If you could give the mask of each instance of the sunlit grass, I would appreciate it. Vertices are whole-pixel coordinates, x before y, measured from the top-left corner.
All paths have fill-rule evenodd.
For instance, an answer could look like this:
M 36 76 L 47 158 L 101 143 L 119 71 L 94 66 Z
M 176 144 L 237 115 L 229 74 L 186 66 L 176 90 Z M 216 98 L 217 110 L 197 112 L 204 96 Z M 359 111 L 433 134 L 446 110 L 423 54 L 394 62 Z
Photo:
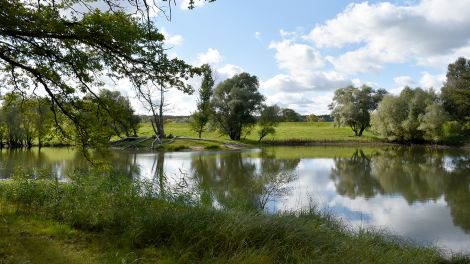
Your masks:
M 325 141 L 339 141 L 343 142 L 347 141 L 360 142 L 375 142 L 381 140 L 368 131 L 366 131 L 362 137 L 356 137 L 351 129 L 347 127 L 334 127 L 333 122 L 282 122 L 276 128 L 276 133 L 265 138 L 265 141 L 279 141 L 300 140 L 324 142 Z M 178 123 L 168 122 L 165 127 L 165 133 L 175 136 L 186 137 L 197 137 L 197 133 L 191 130 L 188 123 Z M 208 139 L 212 139 L 224 141 L 230 141 L 227 135 L 222 135 L 213 129 L 212 131 L 203 133 L 201 137 Z M 153 133 L 150 123 L 143 123 L 139 130 L 139 135 L 144 136 L 151 136 Z M 254 127 L 250 134 L 245 137 L 246 140 L 254 142 L 258 141 L 257 127 Z

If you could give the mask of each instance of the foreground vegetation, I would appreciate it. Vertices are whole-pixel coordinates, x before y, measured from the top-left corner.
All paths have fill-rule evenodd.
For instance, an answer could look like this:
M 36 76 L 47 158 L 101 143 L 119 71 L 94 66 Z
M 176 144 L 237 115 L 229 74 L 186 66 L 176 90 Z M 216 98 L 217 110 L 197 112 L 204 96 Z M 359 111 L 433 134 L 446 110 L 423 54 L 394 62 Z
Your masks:
M 4 263 L 10 263 L 30 261 L 36 264 L 52 260 L 64 263 L 88 263 L 92 262 L 115 263 L 186 263 L 190 262 L 223 263 L 434 263 L 470 263 L 467 258 L 459 257 L 446 260 L 438 249 L 416 247 L 410 243 L 388 235 L 366 230 L 353 232 L 333 218 L 312 209 L 306 211 L 267 215 L 260 211 L 235 210 L 228 208 L 216 210 L 209 205 L 205 207 L 200 200 L 201 194 L 176 188 L 162 189 L 159 181 L 155 182 L 132 181 L 111 173 L 105 177 L 101 174 L 85 176 L 91 172 L 76 173 L 67 184 L 46 178 L 33 180 L 24 174 L 18 174 L 13 181 L 0 183 L 0 211 L 2 219 L 0 226 L 0 255 Z

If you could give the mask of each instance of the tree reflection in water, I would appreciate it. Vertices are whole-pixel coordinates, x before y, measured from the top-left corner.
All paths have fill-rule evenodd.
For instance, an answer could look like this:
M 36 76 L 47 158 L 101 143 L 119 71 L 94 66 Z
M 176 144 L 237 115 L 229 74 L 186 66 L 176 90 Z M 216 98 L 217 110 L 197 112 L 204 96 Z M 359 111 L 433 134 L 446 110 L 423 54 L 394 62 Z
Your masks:
M 470 232 L 470 159 L 466 153 L 458 150 L 445 150 L 416 147 L 395 147 L 391 148 L 384 148 L 371 155 L 366 155 L 358 148 L 350 158 L 334 158 L 335 165 L 332 169 L 330 176 L 334 182 L 338 193 L 353 198 L 359 197 L 370 198 L 380 195 L 399 195 L 404 197 L 409 204 L 444 198 L 450 208 L 454 224 L 463 228 L 466 232 Z
M 274 157 L 262 152 L 259 158 L 250 158 L 239 152 L 226 154 L 222 153 L 210 156 L 204 155 L 195 155 L 192 159 L 191 165 L 195 179 L 199 187 L 201 195 L 201 201 L 205 204 L 211 206 L 220 206 L 224 208 L 252 209 L 259 210 L 265 209 L 269 201 L 279 198 L 289 193 L 288 183 L 295 179 L 295 170 L 301 159 L 279 160 Z

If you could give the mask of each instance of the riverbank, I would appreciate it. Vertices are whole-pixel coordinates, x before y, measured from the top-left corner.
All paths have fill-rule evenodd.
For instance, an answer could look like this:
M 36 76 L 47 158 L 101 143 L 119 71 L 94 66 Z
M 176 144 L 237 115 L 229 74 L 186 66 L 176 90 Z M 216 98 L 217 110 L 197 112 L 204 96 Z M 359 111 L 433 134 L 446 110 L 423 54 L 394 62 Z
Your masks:
M 470 259 L 456 256 L 449 259 L 438 249 L 421 247 L 387 234 L 368 230 L 353 231 L 331 215 L 320 212 L 313 206 L 308 210 L 269 215 L 261 211 L 251 211 L 227 209 L 218 211 L 210 205 L 203 205 L 201 193 L 183 193 L 168 189 L 159 189 L 158 183 L 146 182 L 132 182 L 117 176 L 99 177 L 75 175 L 67 185 L 48 180 L 34 181 L 22 178 L 0 185 L 0 257 L 8 263 L 13 263 L 29 261 L 33 263 L 161 263 L 314 263 L 470 263 Z
M 221 135 L 216 131 L 209 131 L 202 134 L 202 139 L 197 138 L 196 132 L 192 131 L 188 123 L 166 123 L 166 132 L 171 138 L 163 140 L 163 144 L 159 144 L 152 136 L 153 132 L 149 123 L 143 123 L 139 130 L 140 138 L 134 138 L 114 141 L 112 145 L 117 148 L 126 149 L 130 148 L 139 149 L 156 149 L 168 151 L 193 150 L 213 150 L 236 149 L 264 146 L 349 146 L 354 147 L 359 146 L 364 147 L 387 146 L 420 146 L 430 148 L 470 148 L 470 145 L 460 146 L 430 144 L 396 143 L 387 141 L 366 130 L 362 137 L 356 137 L 349 127 L 334 127 L 333 122 L 317 122 L 313 123 L 301 122 L 282 122 L 276 129 L 276 133 L 267 137 L 260 142 L 257 137 L 257 128 L 255 127 L 252 132 L 247 135 L 239 141 L 230 140 L 227 136 Z

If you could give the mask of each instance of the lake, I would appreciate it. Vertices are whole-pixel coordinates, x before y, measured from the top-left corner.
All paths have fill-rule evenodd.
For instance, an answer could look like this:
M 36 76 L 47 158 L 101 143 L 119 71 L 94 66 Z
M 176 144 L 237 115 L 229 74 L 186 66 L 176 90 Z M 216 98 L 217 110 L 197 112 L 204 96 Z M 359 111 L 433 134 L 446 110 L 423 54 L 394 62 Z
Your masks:
M 297 210 L 314 206 L 335 215 L 354 228 L 371 227 L 402 236 L 421 245 L 433 245 L 457 252 L 470 253 L 470 151 L 455 149 L 432 149 L 420 147 L 344 147 L 316 146 L 312 147 L 276 147 L 231 151 L 150 153 L 113 150 L 107 157 L 111 162 L 112 168 L 133 179 L 146 179 L 159 181 L 161 188 L 171 190 L 186 189 L 195 195 L 200 202 L 219 208 L 260 209 L 270 213 L 286 210 Z M 62 180 L 75 170 L 90 167 L 79 152 L 65 148 L 44 148 L 28 150 L 1 150 L 0 155 L 0 179 L 10 178 L 14 173 L 27 172 L 37 176 L 52 175 Z

